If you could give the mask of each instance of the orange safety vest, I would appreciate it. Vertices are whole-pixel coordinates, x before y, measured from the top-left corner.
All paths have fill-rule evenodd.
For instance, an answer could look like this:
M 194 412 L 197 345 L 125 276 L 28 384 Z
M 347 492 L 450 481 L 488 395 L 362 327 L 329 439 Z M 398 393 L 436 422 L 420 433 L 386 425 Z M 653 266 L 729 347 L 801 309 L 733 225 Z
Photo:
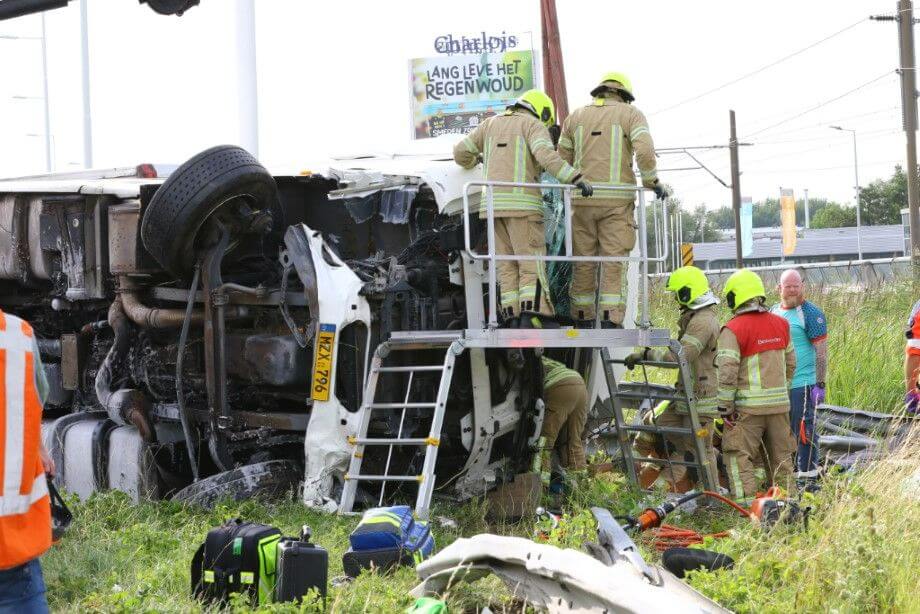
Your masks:
M 39 453 L 40 445 L 42 408 L 34 378 L 35 361 L 32 329 L 27 322 L 0 311 L 0 570 L 17 567 L 43 554 L 51 545 L 50 503 L 46 481 Z

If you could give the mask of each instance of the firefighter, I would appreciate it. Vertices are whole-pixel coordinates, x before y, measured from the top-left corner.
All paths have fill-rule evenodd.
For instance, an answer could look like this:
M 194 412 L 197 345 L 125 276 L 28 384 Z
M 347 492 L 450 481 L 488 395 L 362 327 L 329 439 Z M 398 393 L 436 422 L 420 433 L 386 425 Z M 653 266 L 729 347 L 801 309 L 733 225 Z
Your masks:
M 541 434 L 544 444 L 544 451 L 550 453 L 555 449 L 559 451 L 560 462 L 567 469 L 583 469 L 586 463 L 584 446 L 582 436 L 587 419 L 587 391 L 585 383 L 580 374 L 561 363 L 543 356 L 542 360 L 545 413 Z M 557 441 L 562 430 L 565 429 L 565 442 Z M 549 469 L 545 461 L 544 472 Z M 548 459 L 549 454 L 545 454 L 543 458 Z
M 646 119 L 642 112 L 630 104 L 634 99 L 630 80 L 621 73 L 607 73 L 592 92 L 593 102 L 569 115 L 564 122 L 559 142 L 559 152 L 565 160 L 579 168 L 590 182 L 633 188 L 637 182 L 633 171 L 633 156 L 637 158 L 643 186 L 654 190 L 659 199 L 667 195 L 657 176 L 654 147 Z M 593 197 L 575 195 L 572 223 L 573 254 L 583 256 L 628 256 L 635 245 L 634 191 L 597 189 Z M 601 314 L 601 326 L 607 328 L 621 328 L 625 313 L 625 289 L 622 278 L 624 267 L 618 262 L 601 265 L 600 284 L 596 280 L 598 268 L 595 263 L 575 263 L 570 295 L 572 317 L 583 327 L 593 327 L 599 310 Z
M 683 355 L 688 364 L 693 385 L 693 393 L 701 427 L 706 431 L 707 461 L 714 477 L 717 471 L 712 441 L 713 421 L 718 415 L 716 394 L 718 386 L 715 359 L 720 327 L 718 307 L 719 301 L 711 291 L 705 273 L 697 267 L 686 266 L 673 271 L 667 279 L 666 290 L 673 293 L 680 311 L 677 338 L 682 347 Z M 684 427 L 690 426 L 685 405 L 664 401 L 646 415 L 651 423 L 661 426 Z M 677 356 L 668 348 L 646 348 L 627 356 L 624 362 L 630 370 L 641 361 L 677 363 Z M 696 457 L 696 450 L 693 438 L 688 436 L 668 436 L 665 440 L 673 446 L 672 460 L 685 461 L 688 455 Z M 691 487 L 686 465 L 671 465 L 667 474 L 671 489 L 682 493 Z M 636 449 L 645 456 L 653 456 L 663 441 L 653 433 L 642 432 L 637 436 Z M 643 487 L 649 487 L 659 473 L 657 466 L 649 466 L 642 469 L 640 479 Z M 683 394 L 683 380 L 679 376 L 676 383 L 678 394 Z
M 540 90 L 530 90 L 517 99 L 504 113 L 487 119 L 455 146 L 453 153 L 455 161 L 464 168 L 472 168 L 481 160 L 484 166 L 483 175 L 486 180 L 523 183 L 537 183 L 544 169 L 563 183 L 572 183 L 579 187 L 582 195 L 589 196 L 593 189 L 577 170 L 559 156 L 555 150 L 547 127 L 554 124 L 555 118 L 553 101 Z M 543 200 L 540 188 L 508 187 L 495 186 L 493 190 L 495 226 L 495 253 L 503 255 L 546 255 L 543 220 Z M 534 312 L 553 316 L 553 308 L 549 296 L 544 261 L 499 261 L 497 270 L 501 291 L 500 304 L 505 318 L 517 317 L 523 312 Z M 487 217 L 486 209 L 481 206 L 480 217 Z
M 32 329 L 25 321 L 0 311 L 0 380 L 7 384 L 0 388 L 0 459 L 5 459 L 5 472 L 0 472 L 0 583 L 0 612 L 48 612 L 44 583 L 39 558 L 51 545 L 52 533 L 50 504 L 45 473 L 53 473 L 53 463 L 41 443 L 41 425 L 42 403 L 48 390 Z
M 766 296 L 762 280 L 754 271 L 742 269 L 730 275 L 723 289 L 724 298 L 733 315 L 720 332 L 716 359 L 719 381 L 717 397 L 719 412 L 725 421 L 722 443 L 723 458 L 732 495 L 740 501 L 754 496 L 759 487 L 754 462 L 763 449 L 767 480 L 772 484 L 788 488 L 792 472 L 796 443 L 790 427 L 790 409 L 788 389 L 796 364 L 788 320 L 767 311 L 764 305 Z

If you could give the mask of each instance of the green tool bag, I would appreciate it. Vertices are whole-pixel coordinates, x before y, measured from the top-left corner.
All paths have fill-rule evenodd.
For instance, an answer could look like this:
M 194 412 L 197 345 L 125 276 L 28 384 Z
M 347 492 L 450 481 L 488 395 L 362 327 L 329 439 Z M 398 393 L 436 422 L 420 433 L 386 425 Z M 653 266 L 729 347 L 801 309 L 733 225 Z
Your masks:
M 206 603 L 226 604 L 230 593 L 248 594 L 252 606 L 272 602 L 276 578 L 277 547 L 282 534 L 278 529 L 267 525 L 245 522 L 240 519 L 233 519 L 220 526 L 209 531 L 206 539 L 196 551 L 191 564 L 191 589 L 194 597 Z

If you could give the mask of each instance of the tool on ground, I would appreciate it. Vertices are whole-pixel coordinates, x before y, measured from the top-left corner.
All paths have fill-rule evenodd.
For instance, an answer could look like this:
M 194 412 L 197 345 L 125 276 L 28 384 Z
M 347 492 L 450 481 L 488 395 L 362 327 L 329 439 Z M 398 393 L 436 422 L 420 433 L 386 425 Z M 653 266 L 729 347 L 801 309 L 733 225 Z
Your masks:
M 280 530 L 268 525 L 246 522 L 237 517 L 209 531 L 205 540 L 197 550 L 191 562 L 191 588 L 193 596 L 207 603 L 226 604 L 231 592 L 247 595 L 252 606 L 269 603 L 274 595 L 276 579 L 277 547 L 282 535 Z
M 734 560 L 725 554 L 697 548 L 674 547 L 666 550 L 662 553 L 662 563 L 665 568 L 679 578 L 684 578 L 687 572 L 700 569 L 712 571 L 723 568 L 730 569 L 734 566 Z
M 543 528 L 538 527 L 535 532 L 538 539 L 544 541 L 549 539 L 550 533 L 558 528 L 560 523 L 560 516 L 552 512 L 541 506 L 536 508 L 535 513 L 538 522 L 547 520 L 550 526 L 549 532 Z
M 755 499 L 750 508 L 751 518 L 756 518 L 760 525 L 767 528 L 771 527 L 780 522 L 791 524 L 801 520 L 807 529 L 809 514 L 812 508 L 800 506 L 795 500 L 784 497 L 780 489 L 774 485 L 765 494 Z
M 367 509 L 358 525 L 349 537 L 350 547 L 343 557 L 343 568 L 348 577 L 357 577 L 363 570 L 373 568 L 383 573 L 402 565 L 416 565 L 429 556 L 434 551 L 434 540 L 427 522 L 414 519 L 411 507 L 404 505 Z
M 735 509 L 741 516 L 749 518 L 765 528 L 771 527 L 780 521 L 791 523 L 803 519 L 807 529 L 807 518 L 810 508 L 803 508 L 795 501 L 784 497 L 781 490 L 775 486 L 753 501 L 751 507 L 747 509 L 735 502 L 715 492 L 702 490 L 692 491 L 672 501 L 667 501 L 656 507 L 647 508 L 637 517 L 626 517 L 626 528 L 637 532 L 652 531 L 655 537 L 654 544 L 657 550 L 663 551 L 676 547 L 683 547 L 703 543 L 706 537 L 721 538 L 728 536 L 726 531 L 709 534 L 702 534 L 697 531 L 663 523 L 664 518 L 680 506 L 692 500 L 703 496 L 717 500 Z
M 280 540 L 277 547 L 277 582 L 275 588 L 275 602 L 301 602 L 311 589 L 315 589 L 322 600 L 324 609 L 327 593 L 328 571 L 328 552 L 323 548 L 311 543 L 312 531 L 308 525 L 303 525 L 299 539 L 287 537 Z

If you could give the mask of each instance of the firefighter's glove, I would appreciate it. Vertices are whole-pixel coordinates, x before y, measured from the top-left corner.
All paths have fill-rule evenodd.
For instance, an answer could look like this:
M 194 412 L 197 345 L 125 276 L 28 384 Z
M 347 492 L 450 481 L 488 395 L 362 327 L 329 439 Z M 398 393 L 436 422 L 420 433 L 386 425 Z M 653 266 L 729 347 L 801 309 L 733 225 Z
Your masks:
M 909 415 L 916 415 L 920 414 L 920 390 L 915 388 L 907 392 L 904 399 L 906 411 Z
M 576 181 L 574 185 L 580 189 L 582 196 L 587 198 L 592 196 L 594 192 L 593 186 L 584 178 L 581 178 Z
M 626 356 L 624 360 L 624 365 L 630 370 L 634 369 L 634 368 L 638 362 L 646 360 L 646 356 L 647 348 L 640 352 L 633 352 Z
M 736 409 L 732 408 L 719 407 L 718 410 L 720 416 L 723 420 L 725 428 L 732 428 L 735 424 L 739 417 L 738 413 Z
M 812 385 L 810 391 L 810 396 L 813 406 L 816 407 L 824 403 L 826 396 L 826 392 L 824 386 Z
M 661 200 L 665 200 L 666 198 L 670 196 L 670 192 L 660 183 L 656 183 L 653 188 L 655 194 L 657 199 Z

